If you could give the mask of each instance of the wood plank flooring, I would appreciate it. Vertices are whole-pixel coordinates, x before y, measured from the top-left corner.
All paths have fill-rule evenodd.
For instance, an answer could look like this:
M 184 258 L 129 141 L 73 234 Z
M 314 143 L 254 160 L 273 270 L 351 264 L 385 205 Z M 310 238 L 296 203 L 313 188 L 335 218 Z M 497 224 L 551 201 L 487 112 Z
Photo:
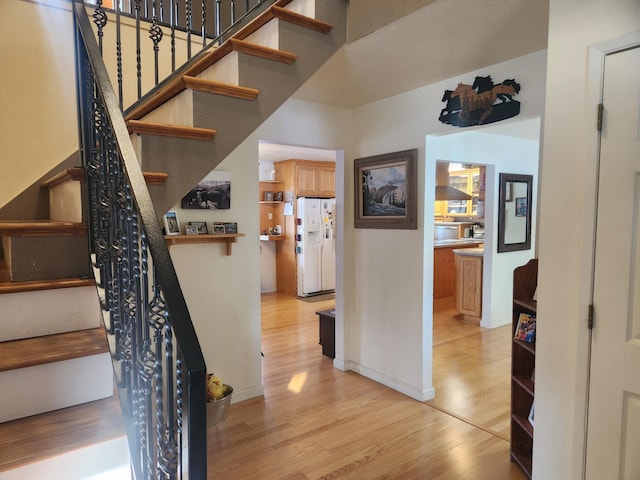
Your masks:
M 318 322 L 315 311 L 333 307 L 333 301 L 308 303 L 278 294 L 263 295 L 262 308 L 263 371 L 264 397 L 232 404 L 228 420 L 209 429 L 209 478 L 302 480 L 309 479 L 471 479 L 478 480 L 521 479 L 526 478 L 509 459 L 509 443 L 505 438 L 509 412 L 509 333 L 483 330 L 451 318 L 451 305 L 438 302 L 434 351 L 434 381 L 437 397 L 433 402 L 421 403 L 356 374 L 335 369 L 330 358 L 323 356 L 318 341 Z M 491 367 L 484 372 L 485 362 Z
M 463 323 L 455 318 L 451 299 L 436 300 L 434 320 L 434 380 L 436 399 L 421 403 L 354 373 L 334 369 L 330 358 L 322 355 L 318 339 L 318 318 L 314 312 L 333 307 L 334 300 L 312 303 L 277 294 L 266 294 L 262 300 L 262 333 L 264 397 L 232 404 L 228 420 L 208 429 L 209 478 L 278 480 L 467 479 L 478 480 L 525 479 L 524 474 L 509 459 L 508 424 L 509 413 L 510 326 L 489 330 Z M 96 433 L 101 439 L 122 433 L 117 404 L 110 399 L 0 425 L 0 471 L 90 443 Z M 100 422 L 95 430 L 86 426 L 87 418 L 90 423 Z

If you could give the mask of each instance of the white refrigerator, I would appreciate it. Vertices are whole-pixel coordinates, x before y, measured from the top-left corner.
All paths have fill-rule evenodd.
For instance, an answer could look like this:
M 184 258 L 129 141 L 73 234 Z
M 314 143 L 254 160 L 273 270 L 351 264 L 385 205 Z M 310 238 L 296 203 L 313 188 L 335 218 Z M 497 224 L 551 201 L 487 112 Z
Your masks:
M 302 297 L 335 290 L 335 241 L 334 218 L 335 198 L 325 199 L 300 197 L 297 201 L 296 222 L 297 295 Z

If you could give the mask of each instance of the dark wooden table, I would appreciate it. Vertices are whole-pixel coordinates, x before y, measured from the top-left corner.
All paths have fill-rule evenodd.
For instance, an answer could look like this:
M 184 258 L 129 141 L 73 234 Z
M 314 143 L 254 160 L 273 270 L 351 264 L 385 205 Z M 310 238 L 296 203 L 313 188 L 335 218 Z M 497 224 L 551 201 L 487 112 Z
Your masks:
M 322 347 L 322 353 L 331 358 L 335 358 L 335 310 L 332 309 L 315 312 L 319 317 L 319 342 Z

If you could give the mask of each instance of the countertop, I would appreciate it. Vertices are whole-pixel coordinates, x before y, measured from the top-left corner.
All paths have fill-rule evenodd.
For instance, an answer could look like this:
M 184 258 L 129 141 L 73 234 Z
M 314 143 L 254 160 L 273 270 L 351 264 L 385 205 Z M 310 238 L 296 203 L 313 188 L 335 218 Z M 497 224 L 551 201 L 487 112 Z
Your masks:
M 484 248 L 485 247 L 480 247 L 476 248 L 454 249 L 453 252 L 454 254 L 464 256 L 483 256 Z
M 484 244 L 484 238 L 462 238 L 460 239 L 452 239 L 438 240 L 434 240 L 434 248 L 438 248 L 449 247 L 449 248 L 461 246 Z

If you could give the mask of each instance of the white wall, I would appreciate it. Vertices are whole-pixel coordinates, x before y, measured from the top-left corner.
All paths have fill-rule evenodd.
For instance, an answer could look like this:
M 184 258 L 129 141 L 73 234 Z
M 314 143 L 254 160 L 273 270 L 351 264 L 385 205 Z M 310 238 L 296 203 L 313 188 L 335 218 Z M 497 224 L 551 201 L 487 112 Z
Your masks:
M 494 124 L 486 128 L 476 129 L 470 132 L 463 131 L 455 134 L 427 137 L 427 163 L 431 167 L 427 175 L 435 175 L 435 161 L 443 161 L 491 165 L 486 174 L 485 227 L 485 242 L 483 272 L 483 306 L 481 326 L 491 328 L 512 323 L 512 311 L 513 270 L 535 256 L 536 222 L 538 197 L 537 193 L 539 158 L 539 142 L 524 138 L 511 137 L 499 134 L 500 124 Z M 499 173 L 528 174 L 533 175 L 531 250 L 497 253 L 498 234 Z M 521 120 L 516 116 L 503 130 L 508 132 L 514 125 L 519 125 L 518 130 L 529 131 L 531 135 L 539 138 L 540 128 L 540 118 Z M 433 249 L 433 235 L 426 235 L 425 240 L 425 250 Z
M 600 80 L 598 73 L 599 61 L 589 62 L 589 48 L 602 43 L 640 29 L 640 2 L 633 0 L 550 0 L 550 13 L 546 112 L 544 131 L 539 237 L 538 319 L 536 369 L 536 420 L 534 446 L 533 475 L 535 479 L 545 480 L 582 478 L 583 448 L 589 338 L 586 323 L 590 289 L 597 141 L 595 122 Z
M 353 257 L 354 283 L 345 287 L 350 309 L 346 314 L 352 323 L 349 346 L 351 368 L 420 400 L 433 396 L 431 375 L 432 365 L 432 286 L 433 254 L 423 255 L 423 251 L 432 249 L 433 229 L 433 194 L 435 183 L 435 162 L 425 160 L 429 154 L 425 149 L 425 136 L 442 133 L 459 132 L 459 128 L 443 124 L 437 119 L 444 105 L 441 100 L 444 91 L 456 86 L 458 82 L 472 83 L 476 75 L 491 75 L 495 83 L 514 77 L 523 87 L 516 99 L 521 102 L 521 118 L 539 117 L 543 111 L 546 52 L 541 51 L 367 105 L 354 109 L 354 158 L 418 147 L 418 192 L 423 201 L 419 206 L 419 229 L 410 231 L 354 229 L 352 246 L 344 255 Z M 345 198 L 353 198 L 352 163 L 348 162 L 345 172 L 346 181 Z M 513 158 L 514 169 L 520 160 Z M 353 225 L 352 220 L 347 219 L 347 226 Z
M 72 14 L 69 1 L 49 0 L 45 3 L 10 0 L 2 0 L 0 8 L 0 64 L 2 67 L 2 87 L 0 93 L 0 158 L 3 168 L 0 177 L 0 208 L 7 203 L 56 165 L 67 158 L 78 149 L 77 118 Z
M 259 177 L 258 144 L 259 139 L 267 139 L 274 142 L 341 149 L 350 142 L 350 115 L 348 110 L 317 105 L 290 99 L 215 169 L 221 171 L 231 172 L 231 208 L 227 210 L 184 210 L 174 205 L 182 224 L 188 221 L 232 221 L 238 223 L 238 232 L 247 234 L 234 245 L 232 255 L 226 257 L 224 247 L 220 244 L 188 245 L 173 246 L 170 251 L 203 351 L 208 370 L 217 374 L 227 383 L 234 387 L 233 403 L 263 394 L 261 370 L 260 279 L 260 244 L 275 242 L 259 242 L 258 181 Z

